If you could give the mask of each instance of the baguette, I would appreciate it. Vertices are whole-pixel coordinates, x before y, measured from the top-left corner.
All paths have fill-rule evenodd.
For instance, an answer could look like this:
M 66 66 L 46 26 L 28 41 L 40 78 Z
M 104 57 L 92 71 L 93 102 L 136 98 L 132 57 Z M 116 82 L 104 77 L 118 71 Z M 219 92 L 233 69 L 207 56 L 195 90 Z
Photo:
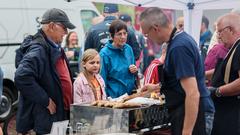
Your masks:
M 92 101 L 91 106 L 97 106 L 99 101 L 99 100 L 93 102 Z
M 137 103 L 117 103 L 112 107 L 115 108 L 128 108 L 141 107 L 141 104 Z
M 105 107 L 110 107 L 111 108 L 118 102 L 111 101 L 109 101 L 104 104 Z
M 97 105 L 98 107 L 102 107 L 108 102 L 110 101 L 100 100 Z

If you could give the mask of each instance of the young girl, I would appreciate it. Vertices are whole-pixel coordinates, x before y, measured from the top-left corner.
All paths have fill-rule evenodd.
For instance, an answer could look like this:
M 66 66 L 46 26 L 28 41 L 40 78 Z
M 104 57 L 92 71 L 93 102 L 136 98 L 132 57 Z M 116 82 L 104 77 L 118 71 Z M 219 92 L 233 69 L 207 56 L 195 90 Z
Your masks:
M 99 75 L 100 63 L 100 57 L 97 51 L 93 49 L 89 49 L 84 52 L 82 57 L 81 64 L 82 71 L 77 78 L 74 83 L 74 103 L 88 103 L 92 102 L 96 100 L 104 100 L 106 99 L 105 88 L 105 84 L 103 78 Z

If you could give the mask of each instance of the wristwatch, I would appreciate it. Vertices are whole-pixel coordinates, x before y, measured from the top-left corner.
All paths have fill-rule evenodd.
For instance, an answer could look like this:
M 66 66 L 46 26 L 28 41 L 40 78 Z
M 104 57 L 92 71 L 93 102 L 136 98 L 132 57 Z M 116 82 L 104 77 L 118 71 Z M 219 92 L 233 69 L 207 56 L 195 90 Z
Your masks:
M 218 87 L 215 92 L 215 96 L 218 97 L 222 97 L 222 93 L 221 95 L 220 91 Z

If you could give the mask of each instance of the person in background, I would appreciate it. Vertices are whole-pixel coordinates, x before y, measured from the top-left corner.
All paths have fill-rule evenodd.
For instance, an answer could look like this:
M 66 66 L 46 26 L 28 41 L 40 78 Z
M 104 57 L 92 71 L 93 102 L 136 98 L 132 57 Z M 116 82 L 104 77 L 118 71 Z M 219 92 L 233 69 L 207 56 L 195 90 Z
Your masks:
M 121 14 L 119 17 L 119 19 L 123 21 L 127 24 L 128 28 L 129 29 L 135 33 L 136 38 L 139 45 L 140 50 L 142 51 L 143 48 L 145 43 L 145 39 L 142 33 L 134 29 L 133 25 L 132 24 L 132 19 L 130 15 L 126 14 Z
M 109 33 L 109 27 L 113 20 L 118 19 L 119 15 L 118 5 L 106 3 L 107 4 L 104 4 L 103 14 L 104 18 L 103 22 L 97 24 L 91 27 L 87 33 L 84 48 L 84 50 L 86 50 L 90 48 L 96 49 L 99 52 L 106 44 L 111 37 Z M 140 55 L 140 50 L 139 45 L 135 36 L 135 32 L 128 28 L 127 43 L 127 44 L 131 46 L 134 54 L 135 60 L 138 60 Z
M 158 84 L 160 82 L 160 78 L 159 74 L 160 76 L 159 70 L 159 66 L 163 65 L 165 60 L 167 48 L 167 46 L 168 45 L 164 44 L 160 47 L 162 47 L 161 51 L 162 49 L 161 57 L 157 59 L 153 60 L 146 70 L 144 74 L 144 85 L 149 84 Z
M 179 16 L 176 22 L 176 28 L 179 30 L 184 30 L 184 17 L 182 15 L 180 18 Z
M 210 88 L 216 109 L 215 117 L 214 119 L 213 130 L 212 135 L 224 135 L 228 134 L 235 135 L 239 135 L 240 133 L 239 129 L 240 123 L 240 104 L 239 100 L 240 90 L 240 62 L 239 64 L 240 58 L 240 18 L 239 14 L 233 13 L 228 13 L 218 18 L 217 23 L 217 33 L 221 41 L 226 47 L 230 49 L 225 58 L 217 62 L 219 63 L 216 67 L 212 79 L 212 88 Z
M 216 43 L 208 53 L 206 57 L 204 62 L 205 68 L 205 73 L 207 86 L 211 86 L 211 82 L 212 76 L 214 72 L 214 70 L 217 64 L 217 61 L 220 59 L 224 59 L 224 58 L 229 50 L 226 45 L 222 43 L 220 39 L 218 39 L 218 43 Z
M 78 36 L 76 32 L 74 31 L 70 31 L 72 32 L 69 32 L 65 39 L 66 46 L 65 44 L 64 50 L 68 60 L 69 60 L 71 73 L 72 73 L 72 77 L 76 78 L 79 73 L 79 69 L 80 65 L 79 66 L 79 61 L 81 54 L 82 54 L 81 49 L 78 43 L 79 43 L 78 40 Z
M 82 71 L 74 82 L 74 103 L 90 103 L 96 100 L 104 100 L 106 99 L 105 88 L 105 84 L 103 79 L 99 73 L 100 67 L 100 57 L 97 51 L 93 49 L 87 49 L 83 54 L 81 62 Z
M 168 19 L 161 9 L 156 7 L 147 8 L 141 13 L 140 18 L 140 22 L 142 29 L 143 34 L 148 38 L 155 42 L 159 44 L 167 43 L 167 49 L 165 61 L 163 68 L 163 79 L 160 84 L 148 84 L 142 87 L 142 91 L 149 90 L 158 90 L 161 88 L 160 92 L 164 94 L 166 98 L 166 105 L 169 110 L 170 119 L 171 127 L 171 131 L 173 135 L 205 135 L 207 131 L 209 135 L 211 134 L 211 130 L 214 112 L 214 106 L 212 101 L 210 97 L 210 94 L 206 87 L 205 82 L 204 69 L 201 57 L 196 43 L 192 37 L 183 31 L 178 31 Z
M 214 46 L 218 43 L 217 33 L 216 30 L 216 21 L 214 24 L 214 32 L 209 45 L 207 53 L 209 53 L 209 52 L 212 48 Z M 231 13 L 235 13 L 239 15 L 240 15 L 240 8 L 235 8 L 231 10 Z
M 207 56 L 205 60 L 205 68 L 206 72 L 205 73 L 207 81 L 207 85 L 210 86 L 211 86 L 211 82 L 212 76 L 214 72 L 214 70 L 217 64 L 220 59 L 224 59 L 224 58 L 229 50 L 229 49 L 226 45 L 222 43 L 221 39 L 219 39 L 219 36 L 216 30 L 217 24 L 217 22 L 215 22 L 214 25 L 214 33 L 211 39 L 208 49 Z M 231 10 L 231 13 L 235 13 L 239 15 L 240 15 L 240 9 L 238 8 L 236 8 Z M 216 46 L 219 45 L 221 46 Z
M 100 16 L 94 17 L 91 22 L 93 26 L 94 25 L 98 24 L 104 21 L 104 18 L 101 14 Z
M 51 132 L 52 124 L 57 121 L 69 120 L 70 116 L 70 106 L 73 102 L 72 84 L 73 82 L 69 68 L 68 61 L 61 45 L 64 36 L 68 33 L 68 29 L 74 29 L 75 27 L 70 21 L 68 17 L 65 12 L 59 9 L 53 8 L 48 10 L 43 14 L 41 23 L 42 25 L 41 29 L 32 37 L 28 36 L 22 43 L 21 47 L 28 50 L 24 55 L 17 66 L 15 74 L 15 84 L 17 89 L 20 93 L 16 122 L 16 129 L 19 135 L 24 135 L 29 134 L 29 131 L 33 129 L 37 135 L 48 134 Z
M 214 45 L 218 44 L 219 41 L 218 41 L 216 29 L 216 22 L 214 22 L 214 27 L 213 25 L 214 31 L 214 32 L 212 36 L 208 47 L 207 54 L 208 54 L 211 49 L 212 49 Z
M 129 29 L 132 29 L 130 30 L 134 31 L 137 41 L 141 50 L 143 49 L 145 42 L 145 41 L 144 37 L 142 33 L 134 29 L 133 25 L 132 24 L 132 19 L 130 15 L 126 14 L 121 14 L 119 17 L 119 19 L 125 22 L 126 22 L 127 25 Z
M 70 31 L 66 37 L 66 44 L 64 48 L 65 53 L 67 57 L 70 61 L 77 61 L 78 59 L 80 48 L 80 46 L 78 44 L 78 36 L 76 32 L 75 31 L 71 31 L 71 33 Z
M 207 17 L 205 15 L 204 17 L 203 15 L 202 20 L 200 31 L 200 42 L 199 42 L 201 53 L 201 54 L 204 62 L 206 56 L 209 44 L 212 36 L 212 32 L 209 29 L 209 21 Z
M 100 73 L 104 80 L 106 85 L 106 90 L 107 96 L 109 96 L 112 98 L 116 98 L 126 93 L 130 95 L 134 89 L 136 89 L 135 81 L 135 77 L 138 69 L 137 69 L 132 48 L 127 44 L 126 45 L 127 35 L 127 26 L 123 21 L 119 20 L 114 20 L 111 24 L 109 28 L 109 32 L 112 38 L 100 52 L 101 60 L 101 68 Z
M 167 47 L 166 44 L 163 44 L 161 47 L 161 57 L 159 58 L 154 59 L 151 63 L 147 68 L 144 74 L 144 85 L 151 84 L 159 84 L 161 80 L 161 69 L 163 65 L 165 60 Z M 152 92 L 150 97 L 158 97 L 160 96 L 160 92 L 159 91 L 157 92 Z

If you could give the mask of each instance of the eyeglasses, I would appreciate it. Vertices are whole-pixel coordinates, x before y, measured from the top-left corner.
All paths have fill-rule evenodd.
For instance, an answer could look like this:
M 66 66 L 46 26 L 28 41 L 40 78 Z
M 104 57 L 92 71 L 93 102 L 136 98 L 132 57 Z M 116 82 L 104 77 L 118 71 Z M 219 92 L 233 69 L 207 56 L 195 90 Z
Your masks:
M 65 31 L 67 31 L 67 29 L 63 24 L 59 23 L 53 23 L 59 26 Z
M 220 35 L 225 29 L 230 28 L 231 28 L 231 26 L 227 26 L 217 31 L 217 34 Z
M 114 36 L 118 37 L 127 36 L 128 33 L 126 32 L 122 32 L 118 33 L 114 33 L 116 34 Z

